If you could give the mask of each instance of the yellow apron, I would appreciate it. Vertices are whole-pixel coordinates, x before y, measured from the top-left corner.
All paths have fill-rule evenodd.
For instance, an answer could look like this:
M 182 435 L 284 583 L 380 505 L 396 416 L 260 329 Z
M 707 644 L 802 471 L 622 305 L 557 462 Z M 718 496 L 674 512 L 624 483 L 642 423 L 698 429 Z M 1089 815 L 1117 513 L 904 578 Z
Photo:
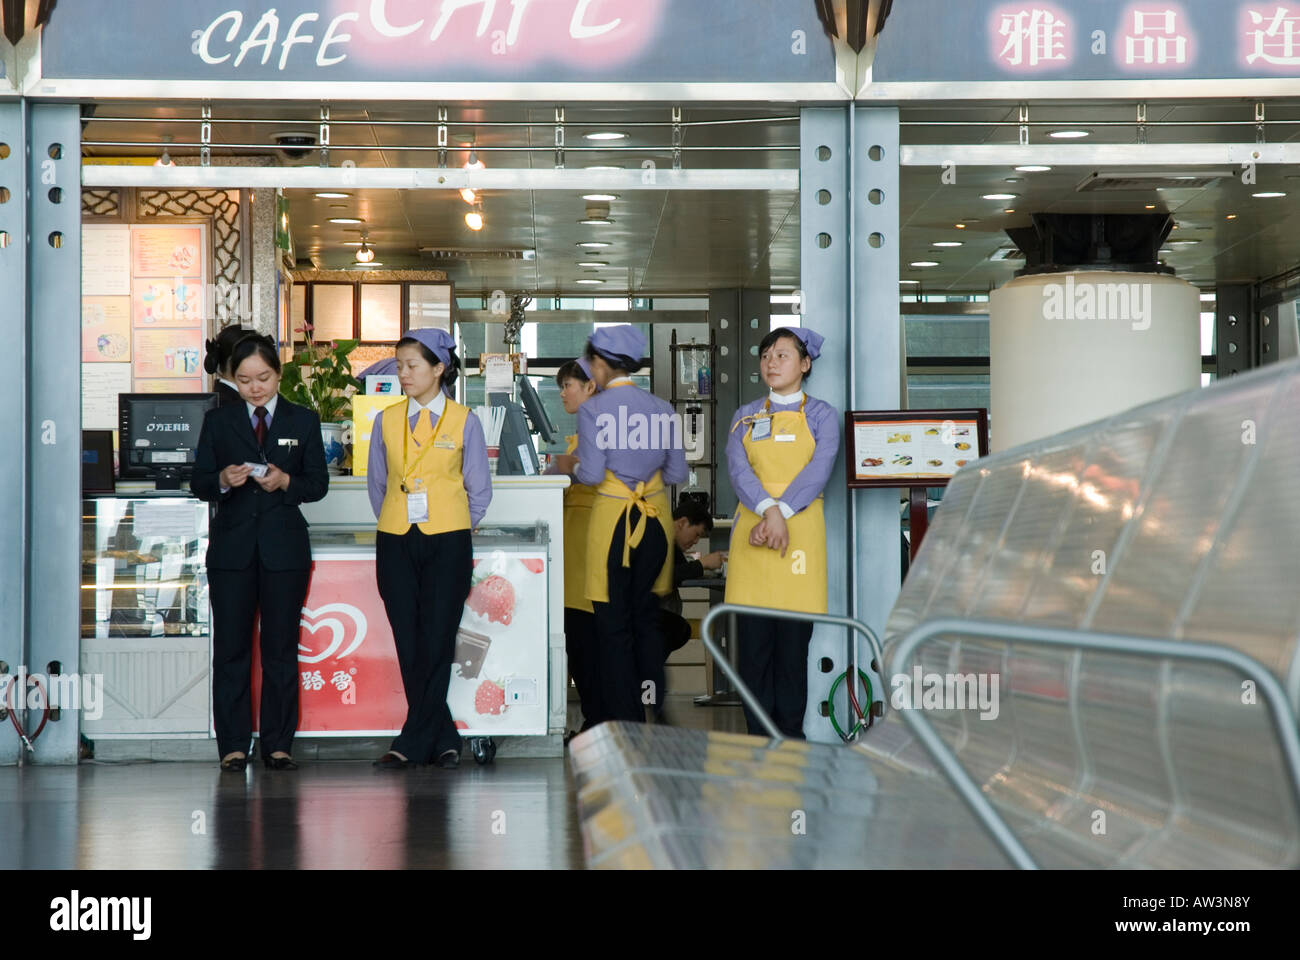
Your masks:
M 594 488 L 580 484 L 575 481 L 565 490 L 563 512 L 564 541 L 566 546 L 564 560 L 564 607 L 590 613 L 594 611 L 591 602 L 586 596 L 588 533 L 595 492 Z M 573 454 L 577 447 L 577 435 L 567 437 L 568 445 L 565 454 Z
M 724 602 L 812 613 L 827 613 L 826 536 L 822 496 L 818 496 L 808 507 L 786 520 L 790 540 L 785 556 L 767 546 L 751 547 L 748 537 L 761 518 L 741 504 L 733 525 Z M 798 411 L 779 410 L 771 414 L 771 436 L 753 442 L 749 423 L 742 422 L 745 449 L 750 464 L 769 497 L 779 500 L 789 485 L 812 458 L 816 445 L 801 406 Z M 777 436 L 795 436 L 793 441 L 778 441 Z
M 634 491 L 608 469 L 604 479 L 595 489 L 587 541 L 586 598 L 592 601 L 608 603 L 608 559 L 614 534 L 620 520 L 624 525 L 624 543 L 623 566 L 630 566 L 630 550 L 642 541 L 648 521 L 655 520 L 663 528 L 668 545 L 665 561 L 652 589 L 655 594 L 666 596 L 673 590 L 672 512 L 660 473 L 656 471 L 649 481 L 639 482 Z M 641 515 L 634 527 L 631 521 L 632 507 L 640 508 Z

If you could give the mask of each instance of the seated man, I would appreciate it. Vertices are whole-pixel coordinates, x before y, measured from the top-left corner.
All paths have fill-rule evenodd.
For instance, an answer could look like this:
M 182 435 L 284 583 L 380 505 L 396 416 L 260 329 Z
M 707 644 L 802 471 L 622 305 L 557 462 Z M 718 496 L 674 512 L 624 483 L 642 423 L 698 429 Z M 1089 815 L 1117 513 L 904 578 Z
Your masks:
M 681 616 L 682 606 L 679 590 L 684 581 L 703 577 L 705 570 L 718 570 L 726 559 L 725 551 L 715 551 L 696 560 L 687 560 L 685 552 L 693 548 L 702 537 L 713 530 L 713 520 L 708 508 L 693 498 L 682 497 L 674 512 L 674 592 L 660 599 L 661 628 L 664 640 L 664 660 L 691 639 L 691 625 Z M 662 718 L 663 696 L 658 698 L 655 712 L 657 717 Z

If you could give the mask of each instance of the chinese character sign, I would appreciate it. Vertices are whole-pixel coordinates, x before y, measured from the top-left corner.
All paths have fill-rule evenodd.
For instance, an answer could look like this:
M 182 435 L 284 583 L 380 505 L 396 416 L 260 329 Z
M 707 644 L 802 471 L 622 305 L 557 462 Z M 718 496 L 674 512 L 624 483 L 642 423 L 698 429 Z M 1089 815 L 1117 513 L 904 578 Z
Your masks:
M 1300 22 L 1300 4 L 1292 6 L 1262 4 L 1245 8 L 1242 15 L 1243 27 L 1242 59 L 1248 65 L 1259 67 L 1300 67 L 1300 30 L 1297 26 Z
M 1029 71 L 1063 65 L 1070 61 L 1069 51 L 1072 45 L 1071 25 L 1062 12 L 1050 6 L 1025 6 L 1000 7 L 995 13 L 993 54 L 1001 67 L 1019 71 Z
M 1121 36 L 1123 63 L 1126 68 L 1137 66 L 1144 68 L 1172 66 L 1185 66 L 1190 62 L 1192 39 L 1186 30 L 1188 19 L 1184 11 L 1177 4 L 1146 5 L 1141 3 L 1130 8 L 1126 13 Z

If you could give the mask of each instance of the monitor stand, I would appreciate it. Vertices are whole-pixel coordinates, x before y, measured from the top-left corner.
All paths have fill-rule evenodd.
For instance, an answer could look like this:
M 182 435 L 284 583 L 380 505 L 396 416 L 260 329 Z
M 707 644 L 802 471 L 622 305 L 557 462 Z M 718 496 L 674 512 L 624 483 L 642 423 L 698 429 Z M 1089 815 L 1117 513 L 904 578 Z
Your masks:
M 161 491 L 179 491 L 181 488 L 181 476 L 179 470 L 161 470 L 155 481 L 155 489 Z

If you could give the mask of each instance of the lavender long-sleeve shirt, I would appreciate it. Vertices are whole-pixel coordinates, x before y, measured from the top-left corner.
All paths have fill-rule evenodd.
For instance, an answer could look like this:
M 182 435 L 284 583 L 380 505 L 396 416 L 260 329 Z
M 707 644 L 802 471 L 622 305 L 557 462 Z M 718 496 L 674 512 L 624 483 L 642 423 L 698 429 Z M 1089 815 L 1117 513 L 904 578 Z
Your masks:
M 467 417 L 462 436 L 463 480 L 468 497 L 471 528 L 477 527 L 489 506 L 492 496 L 491 480 L 484 434 L 479 418 L 471 411 Z M 383 436 L 381 417 L 399 405 L 393 405 L 376 417 L 372 431 L 368 463 L 368 493 L 375 516 L 379 517 L 387 490 L 388 470 L 386 446 Z M 418 409 L 408 417 L 410 429 L 414 431 L 419 413 Z M 430 407 L 432 422 L 436 424 L 441 407 L 436 412 L 431 408 L 437 404 L 437 399 Z M 410 414 L 412 403 L 409 398 L 405 406 Z
M 580 461 L 574 473 L 577 482 L 595 487 L 603 480 L 607 469 L 631 488 L 650 479 L 658 470 L 665 486 L 685 482 L 689 474 L 685 458 L 681 419 L 667 402 L 635 386 L 629 385 L 608 387 L 583 403 L 578 412 L 578 444 L 576 455 Z
M 839 416 L 834 407 L 809 395 L 804 406 L 804 414 L 816 445 L 812 458 L 795 477 L 778 499 L 763 486 L 749 461 L 743 441 L 750 425 L 736 426 L 742 418 L 759 413 L 769 398 L 764 397 L 742 406 L 733 417 L 726 447 L 729 473 L 733 488 L 744 506 L 759 516 L 772 505 L 776 505 L 787 518 L 803 510 L 821 494 L 830 477 L 840 444 Z M 800 397 L 797 393 L 792 404 L 772 402 L 771 412 L 797 410 Z

